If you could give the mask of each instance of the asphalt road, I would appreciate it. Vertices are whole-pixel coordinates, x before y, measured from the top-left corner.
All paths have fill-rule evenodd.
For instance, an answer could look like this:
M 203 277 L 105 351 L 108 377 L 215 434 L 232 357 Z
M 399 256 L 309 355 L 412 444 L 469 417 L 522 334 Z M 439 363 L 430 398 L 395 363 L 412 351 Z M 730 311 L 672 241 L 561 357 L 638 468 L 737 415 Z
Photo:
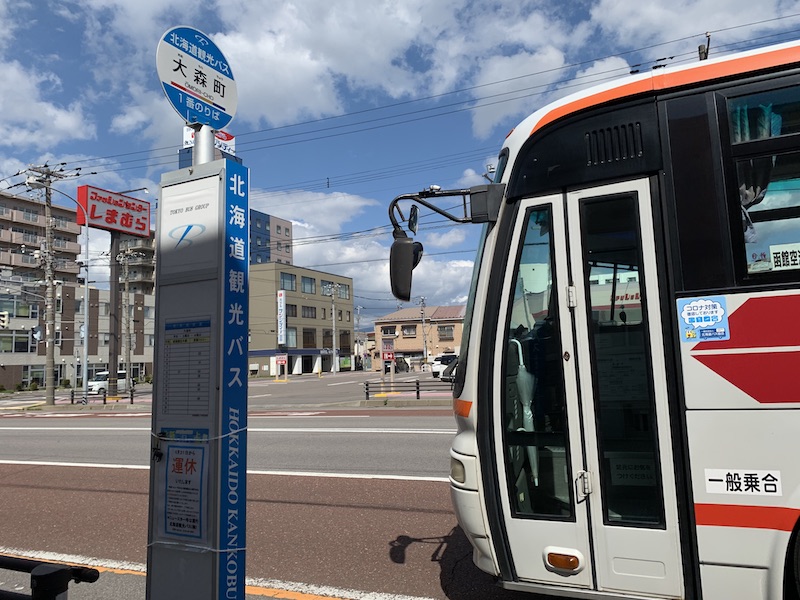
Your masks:
M 382 599 L 393 600 L 416 598 L 475 600 L 518 599 L 524 596 L 501 590 L 471 563 L 471 548 L 456 523 L 449 500 L 447 451 L 455 427 L 447 408 L 398 409 L 276 410 L 269 414 L 262 406 L 251 414 L 249 442 L 247 573 L 251 583 L 247 597 Z M 50 417 L 50 409 L 0 418 L 0 506 L 4 516 L 0 552 L 97 565 L 103 571 L 99 582 L 70 586 L 70 599 L 116 598 L 126 600 L 144 597 L 147 525 L 149 416 L 134 413 L 62 411 Z M 0 590 L 28 584 L 25 575 L 0 574 Z

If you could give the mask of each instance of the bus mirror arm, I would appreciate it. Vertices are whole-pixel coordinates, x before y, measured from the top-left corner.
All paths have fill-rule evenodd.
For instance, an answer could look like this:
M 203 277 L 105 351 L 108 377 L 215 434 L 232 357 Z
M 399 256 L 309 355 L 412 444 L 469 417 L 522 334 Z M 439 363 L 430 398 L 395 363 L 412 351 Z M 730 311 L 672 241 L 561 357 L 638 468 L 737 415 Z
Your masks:
M 496 222 L 505 187 L 502 183 L 475 186 L 468 189 L 442 190 L 435 186 L 416 194 L 403 194 L 393 199 L 389 206 L 389 215 L 393 228 L 393 241 L 390 252 L 390 274 L 392 293 L 399 300 L 409 302 L 411 293 L 412 272 L 421 259 L 423 252 L 423 245 L 409 237 L 402 225 L 406 220 L 399 206 L 400 201 L 411 201 L 422 205 L 434 212 L 458 223 L 477 223 Z M 464 217 L 458 217 L 432 204 L 428 199 L 461 195 L 463 200 Z M 412 234 L 416 234 L 418 210 L 414 204 L 409 215 L 408 227 Z M 466 198 L 468 194 L 471 198 L 470 208 L 472 214 L 468 216 Z

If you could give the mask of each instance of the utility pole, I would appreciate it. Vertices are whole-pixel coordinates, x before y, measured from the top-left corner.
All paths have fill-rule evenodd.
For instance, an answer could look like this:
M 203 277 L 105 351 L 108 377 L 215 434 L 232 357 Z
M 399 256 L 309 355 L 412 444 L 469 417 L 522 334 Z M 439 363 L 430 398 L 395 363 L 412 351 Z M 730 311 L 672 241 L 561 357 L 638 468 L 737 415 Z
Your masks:
M 45 334 L 46 350 L 45 369 L 46 405 L 55 405 L 55 322 L 53 232 L 52 203 L 52 192 L 51 187 L 54 179 L 59 180 L 75 175 L 64 174 L 63 164 L 58 170 L 54 170 L 46 164 L 42 166 L 29 166 L 26 182 L 29 187 L 36 189 L 45 188 L 45 240 L 41 250 L 44 263 L 45 287 Z
M 329 287 L 330 290 L 331 300 L 332 338 L 333 362 L 331 371 L 334 375 L 338 370 L 338 360 L 336 336 L 336 311 L 335 298 L 340 286 L 338 283 L 332 283 Z
M 361 368 L 364 369 L 365 349 L 366 344 L 363 341 L 360 330 L 360 311 L 364 308 L 360 305 L 355 307 L 356 312 L 356 316 L 355 323 L 356 330 L 355 334 L 356 344 L 358 348 L 358 359 L 361 365 Z
M 129 282 L 129 263 L 131 259 L 140 258 L 143 256 L 139 253 L 134 251 L 127 247 L 124 251 L 119 252 L 116 256 L 116 261 L 122 265 L 123 269 L 124 292 L 123 295 L 123 313 L 125 321 L 125 340 L 124 349 L 126 378 L 129 386 L 132 378 L 131 367 L 131 352 L 132 348 L 131 335 L 131 312 Z
M 420 305 L 422 334 L 423 344 L 423 360 L 422 367 L 424 371 L 427 364 L 428 360 L 427 339 L 425 327 L 425 305 L 426 297 L 420 297 L 419 303 Z

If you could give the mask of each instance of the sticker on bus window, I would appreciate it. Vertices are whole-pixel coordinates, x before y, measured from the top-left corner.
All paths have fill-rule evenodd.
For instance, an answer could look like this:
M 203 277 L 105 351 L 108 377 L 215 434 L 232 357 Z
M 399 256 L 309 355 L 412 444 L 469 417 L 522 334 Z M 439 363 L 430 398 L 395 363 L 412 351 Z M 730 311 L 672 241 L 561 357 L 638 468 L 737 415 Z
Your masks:
M 728 312 L 726 306 L 726 300 L 724 296 L 710 296 L 698 298 L 686 298 L 677 300 L 677 310 L 679 318 L 680 335 L 682 342 L 718 341 L 727 340 L 731 337 L 728 322 Z

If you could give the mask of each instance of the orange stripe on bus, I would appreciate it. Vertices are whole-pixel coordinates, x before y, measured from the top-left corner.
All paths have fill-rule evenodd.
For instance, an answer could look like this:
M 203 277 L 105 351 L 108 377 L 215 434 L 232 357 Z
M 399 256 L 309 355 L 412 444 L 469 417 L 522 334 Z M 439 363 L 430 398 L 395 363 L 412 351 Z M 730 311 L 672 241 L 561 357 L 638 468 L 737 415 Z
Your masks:
M 783 507 L 751 506 L 712 504 L 695 504 L 695 517 L 697 525 L 769 529 L 781 531 L 792 531 L 800 516 L 800 509 Z
M 456 416 L 467 418 L 469 416 L 472 404 L 472 402 L 454 398 L 453 403 L 453 410 Z
M 761 70 L 800 61 L 800 47 L 795 46 L 769 52 L 716 63 L 703 64 L 694 68 L 675 71 L 660 71 L 651 77 L 638 80 L 582 98 L 554 109 L 535 124 L 532 130 L 531 135 L 546 125 L 572 113 L 588 108 L 646 92 L 661 91 L 749 72 Z

